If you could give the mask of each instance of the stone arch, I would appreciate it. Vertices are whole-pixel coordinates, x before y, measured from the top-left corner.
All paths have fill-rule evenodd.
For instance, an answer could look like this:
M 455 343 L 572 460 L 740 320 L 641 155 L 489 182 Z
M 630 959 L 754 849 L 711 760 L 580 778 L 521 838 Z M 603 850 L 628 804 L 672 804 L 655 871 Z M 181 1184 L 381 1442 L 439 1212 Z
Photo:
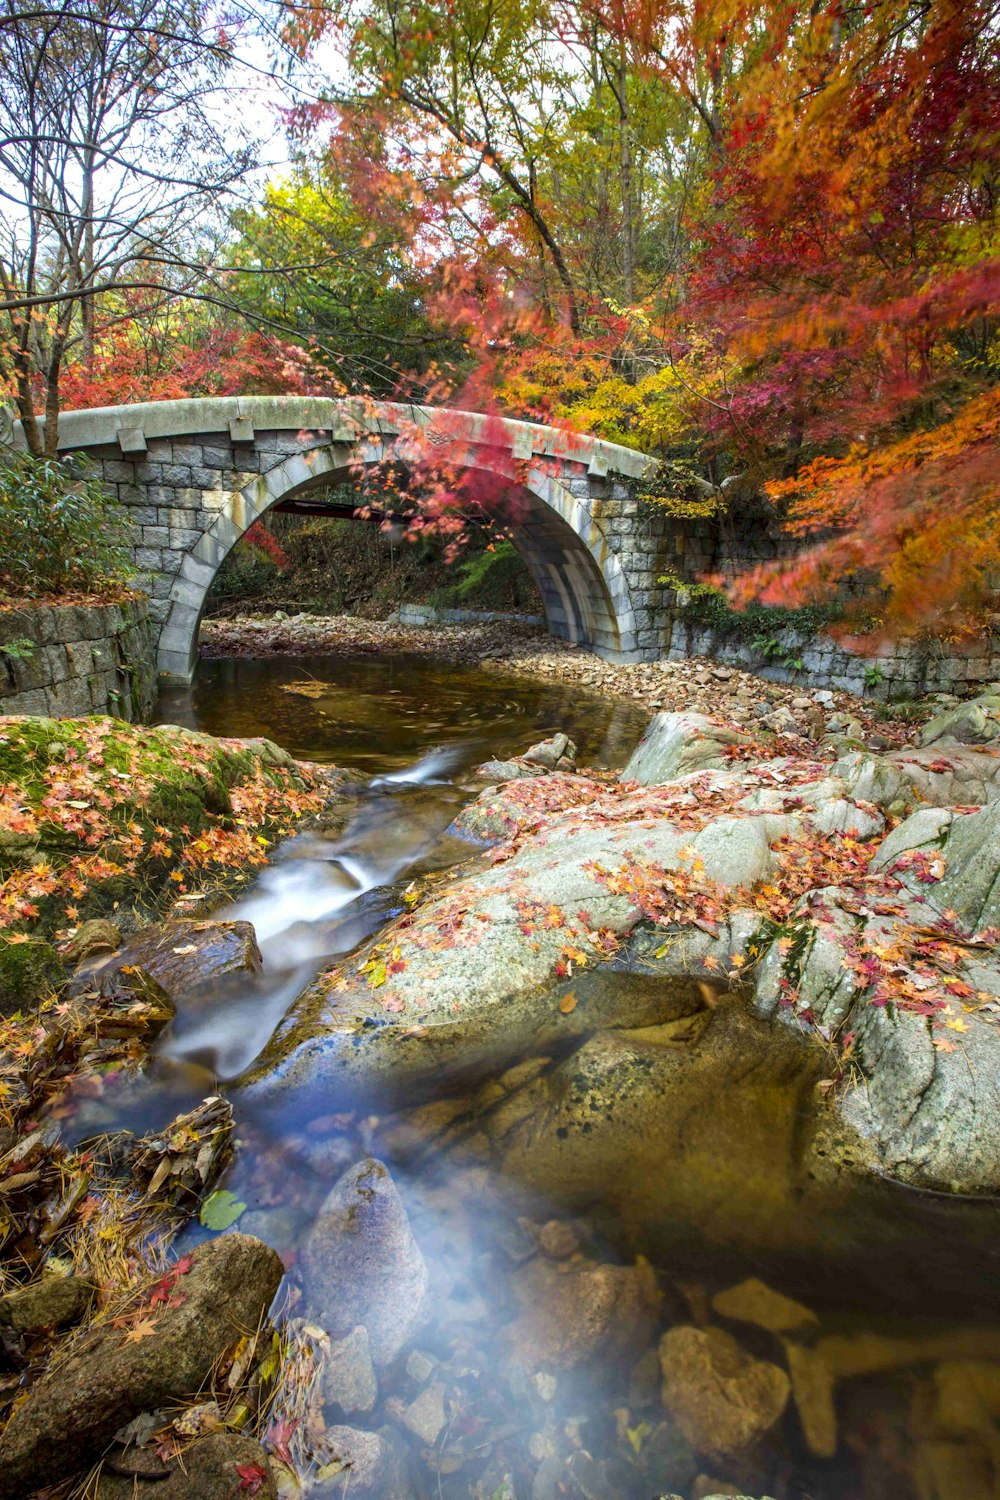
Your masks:
M 151 597 L 150 610 L 160 628 L 158 660 L 163 677 L 190 681 L 196 660 L 198 629 L 208 590 L 224 558 L 253 522 L 281 501 L 350 476 L 357 466 L 393 460 L 411 468 L 431 446 L 463 474 L 487 474 L 519 497 L 519 514 L 512 529 L 515 542 L 540 590 L 551 632 L 613 659 L 637 659 L 643 656 L 633 593 L 648 588 L 650 562 L 631 549 L 628 491 L 621 478 L 642 476 L 651 461 L 645 456 L 598 439 L 523 422 L 452 410 L 324 398 L 250 397 L 158 402 L 62 414 L 59 450 L 90 454 L 133 512 L 141 533 L 135 555 Z

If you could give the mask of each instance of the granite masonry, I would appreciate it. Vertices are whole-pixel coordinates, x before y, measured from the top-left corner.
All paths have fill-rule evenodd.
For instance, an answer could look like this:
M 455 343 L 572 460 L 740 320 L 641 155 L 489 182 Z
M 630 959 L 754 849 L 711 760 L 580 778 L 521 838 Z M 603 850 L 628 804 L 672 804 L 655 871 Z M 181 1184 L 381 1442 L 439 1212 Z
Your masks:
M 28 606 L 0 611 L 0 715 L 34 714 L 61 717 L 107 714 L 137 723 L 147 719 L 152 711 L 156 679 L 154 641 L 147 600 L 141 597 L 115 603 Z
M 207 593 L 225 555 L 259 516 L 284 501 L 350 479 L 362 465 L 389 463 L 420 474 L 461 472 L 463 487 L 476 498 L 508 500 L 515 541 L 542 594 L 549 630 L 613 660 L 655 659 L 662 639 L 654 624 L 656 543 L 633 534 L 638 505 L 628 485 L 651 469 L 649 457 L 602 440 L 521 422 L 450 410 L 312 397 L 233 397 L 160 402 L 63 413 L 59 425 L 59 453 L 87 457 L 132 516 L 139 586 L 148 591 L 161 677 L 190 681 L 197 658 L 197 632 Z M 18 423 L 13 441 L 24 443 Z

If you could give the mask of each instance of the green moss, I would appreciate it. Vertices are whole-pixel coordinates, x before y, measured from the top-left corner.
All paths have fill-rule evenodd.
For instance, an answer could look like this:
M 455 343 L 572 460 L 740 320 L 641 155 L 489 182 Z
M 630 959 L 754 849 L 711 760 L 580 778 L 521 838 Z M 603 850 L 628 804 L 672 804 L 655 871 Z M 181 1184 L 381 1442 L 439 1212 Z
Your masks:
M 54 947 L 46 941 L 36 938 L 25 941 L 0 938 L 0 1014 L 5 1016 L 34 1008 L 40 1001 L 59 989 L 65 978 L 64 968 Z

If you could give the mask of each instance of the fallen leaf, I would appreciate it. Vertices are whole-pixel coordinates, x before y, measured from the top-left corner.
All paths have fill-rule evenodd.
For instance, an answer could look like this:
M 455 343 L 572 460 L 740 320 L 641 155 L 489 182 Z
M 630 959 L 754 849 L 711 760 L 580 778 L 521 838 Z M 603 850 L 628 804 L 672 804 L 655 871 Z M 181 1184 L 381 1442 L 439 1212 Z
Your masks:
M 137 1322 L 126 1335 L 124 1343 L 138 1343 L 143 1339 L 152 1335 L 156 1332 L 156 1321 L 148 1317 Z
M 562 998 L 559 1003 L 559 1010 L 564 1014 L 569 1014 L 576 1008 L 578 1001 L 574 993 L 568 992 Z
M 230 1190 L 220 1189 L 209 1195 L 203 1203 L 199 1214 L 200 1222 L 206 1227 L 218 1231 L 228 1228 L 243 1214 L 247 1205 L 238 1199 Z

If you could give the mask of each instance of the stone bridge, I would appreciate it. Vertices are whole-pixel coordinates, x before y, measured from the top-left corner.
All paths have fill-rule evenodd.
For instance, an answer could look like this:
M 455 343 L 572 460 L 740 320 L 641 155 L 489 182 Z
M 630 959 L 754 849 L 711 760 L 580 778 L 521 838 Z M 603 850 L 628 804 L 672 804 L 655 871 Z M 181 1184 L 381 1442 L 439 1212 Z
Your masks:
M 641 453 L 594 438 L 523 422 L 451 410 L 348 399 L 258 396 L 167 401 L 67 412 L 60 417 L 59 453 L 87 455 L 135 522 L 139 586 L 147 590 L 158 635 L 158 669 L 166 679 L 190 681 L 196 665 L 198 629 L 208 591 L 225 556 L 253 522 L 272 508 L 357 475 L 359 465 L 391 463 L 419 471 L 431 451 L 475 486 L 476 475 L 487 475 L 491 494 L 502 492 L 512 501 L 513 539 L 540 591 L 551 633 L 588 646 L 606 658 L 623 661 L 656 658 L 663 644 L 654 624 L 658 542 L 637 534 L 638 505 L 626 481 L 644 476 L 652 462 Z M 14 443 L 24 443 L 17 423 Z

